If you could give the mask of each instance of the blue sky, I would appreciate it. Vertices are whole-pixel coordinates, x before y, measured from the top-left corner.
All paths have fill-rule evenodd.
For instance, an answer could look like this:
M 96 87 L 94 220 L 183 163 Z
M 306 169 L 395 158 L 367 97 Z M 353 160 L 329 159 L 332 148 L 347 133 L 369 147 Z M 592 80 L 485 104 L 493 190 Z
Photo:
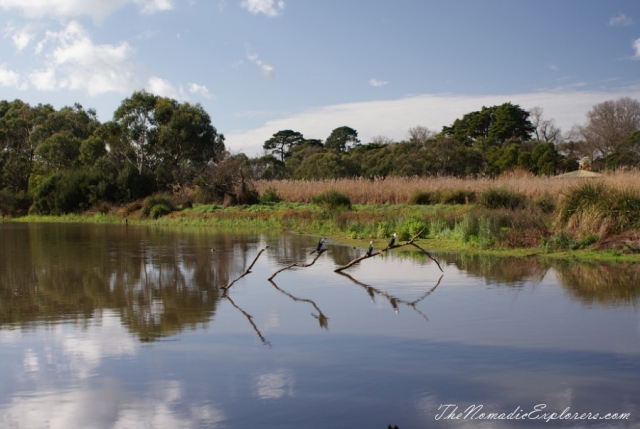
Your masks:
M 261 153 L 261 144 L 279 130 L 292 128 L 310 138 L 326 139 L 332 129 L 345 125 L 356 128 L 363 143 L 378 135 L 401 141 L 411 126 L 425 126 L 437 131 L 465 113 L 508 101 L 527 109 L 540 105 L 547 119 L 553 118 L 566 133 L 575 124 L 583 123 L 587 112 L 596 103 L 625 96 L 640 98 L 640 1 L 538 1 L 265 0 L 0 0 L 0 99 L 19 99 L 33 104 L 50 103 L 57 108 L 77 102 L 97 110 L 101 121 L 109 120 L 121 101 L 139 88 L 192 103 L 201 103 L 211 116 L 214 126 L 227 137 L 227 145 L 232 152 L 242 151 L 251 156 Z

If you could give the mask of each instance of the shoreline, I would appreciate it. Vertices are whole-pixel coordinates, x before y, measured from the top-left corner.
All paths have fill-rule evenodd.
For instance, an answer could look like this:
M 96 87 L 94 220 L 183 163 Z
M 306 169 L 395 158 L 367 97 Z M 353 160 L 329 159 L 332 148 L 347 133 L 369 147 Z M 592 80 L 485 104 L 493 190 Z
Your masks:
M 408 240 L 407 236 L 420 230 L 420 226 L 427 225 L 429 232 L 418 239 L 421 244 L 428 251 L 473 254 L 501 257 L 556 259 L 611 262 L 615 263 L 640 262 L 640 253 L 628 253 L 618 250 L 594 250 L 589 244 L 580 249 L 544 249 L 542 245 L 536 246 L 505 248 L 497 245 L 483 246 L 483 237 L 466 236 L 455 229 L 435 232 L 436 219 L 468 216 L 474 209 L 473 205 L 427 206 L 387 205 L 355 205 L 352 210 L 327 210 L 310 204 L 296 203 L 279 203 L 270 205 L 240 206 L 224 208 L 214 205 L 199 205 L 170 213 L 157 219 L 141 218 L 138 213 L 123 214 L 118 212 L 71 214 L 59 216 L 28 216 L 16 218 L 3 218 L 4 222 L 24 222 L 118 224 L 149 226 L 191 228 L 212 228 L 222 231 L 248 230 L 258 232 L 268 229 L 286 231 L 317 236 L 325 236 L 337 243 L 366 248 L 371 240 L 376 248 L 384 248 L 393 232 L 399 232 L 399 242 Z

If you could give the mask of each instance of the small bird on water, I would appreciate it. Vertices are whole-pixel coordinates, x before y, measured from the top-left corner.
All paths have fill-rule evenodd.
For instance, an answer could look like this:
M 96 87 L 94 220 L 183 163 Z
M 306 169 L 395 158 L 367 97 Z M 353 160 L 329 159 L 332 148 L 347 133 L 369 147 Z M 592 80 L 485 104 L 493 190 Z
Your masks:
M 370 241 L 370 244 L 368 249 L 365 255 L 366 257 L 370 257 L 374 249 L 374 246 L 373 241 Z
M 309 254 L 313 254 L 317 252 L 320 253 L 325 250 L 326 250 L 325 243 L 326 239 L 325 238 L 321 238 L 318 243 L 316 249 Z

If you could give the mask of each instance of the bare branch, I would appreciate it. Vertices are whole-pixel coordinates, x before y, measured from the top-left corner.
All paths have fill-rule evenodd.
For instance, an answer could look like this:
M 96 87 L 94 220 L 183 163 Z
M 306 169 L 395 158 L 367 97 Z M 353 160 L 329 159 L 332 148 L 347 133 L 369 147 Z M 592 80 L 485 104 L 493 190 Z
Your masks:
M 443 271 L 441 267 L 437 261 L 425 250 L 416 245 L 414 242 L 423 232 L 426 229 L 424 228 L 419 232 L 412 238 L 408 241 L 404 243 L 391 246 L 387 246 L 386 248 L 376 252 L 374 252 L 370 255 L 365 255 L 360 257 L 353 260 L 347 264 L 334 270 L 334 271 L 339 273 L 344 270 L 365 259 L 373 257 L 385 252 L 389 250 L 401 247 L 408 245 L 413 245 L 417 247 L 424 252 L 433 260 L 437 263 L 439 268 L 441 272 Z
M 242 275 L 233 281 L 228 285 L 227 286 L 223 286 L 222 289 L 226 291 L 228 289 L 236 282 L 251 272 L 250 270 L 254 265 L 259 257 L 269 246 L 266 246 L 266 247 L 260 250 L 255 258 L 251 264 L 245 271 Z
M 417 248 L 421 250 L 432 260 L 436 263 L 441 272 L 443 272 L 443 271 L 439 263 L 436 259 L 432 257 L 430 253 L 413 242 L 410 243 L 410 244 Z
M 267 279 L 271 281 L 276 275 L 285 270 L 296 267 L 305 268 L 310 266 L 314 264 L 321 255 L 323 253 L 327 250 L 326 249 L 324 250 L 320 250 L 317 255 L 313 260 L 311 263 L 307 264 L 294 263 L 287 266 L 281 269 L 276 271 L 272 276 Z

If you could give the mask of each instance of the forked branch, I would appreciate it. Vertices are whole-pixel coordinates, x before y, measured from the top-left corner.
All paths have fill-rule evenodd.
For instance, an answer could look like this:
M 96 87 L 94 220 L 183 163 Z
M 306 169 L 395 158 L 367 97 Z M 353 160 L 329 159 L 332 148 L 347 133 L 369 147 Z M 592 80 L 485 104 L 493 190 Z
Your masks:
M 396 244 L 392 246 L 388 246 L 384 249 L 374 252 L 369 255 L 365 254 L 366 255 L 360 257 L 353 260 L 347 264 L 334 270 L 334 271 L 339 273 L 344 270 L 352 266 L 365 259 L 373 257 L 386 252 L 388 250 L 389 250 L 409 245 L 413 245 L 417 247 L 425 253 L 426 253 L 428 257 L 436 263 L 441 272 L 443 271 L 439 263 L 425 250 L 421 248 L 416 244 L 414 242 L 423 232 L 426 229 L 424 228 L 408 241 L 404 243 L 400 244 Z
M 223 286 L 222 289 L 226 291 L 228 289 L 236 282 L 251 272 L 251 268 L 253 267 L 257 260 L 260 256 L 269 246 L 266 246 L 266 247 L 260 250 L 255 258 L 248 268 L 245 271 L 242 275 L 233 281 L 228 285 L 227 286 Z
M 312 261 L 311 263 L 307 264 L 294 263 L 276 271 L 273 275 L 267 279 L 271 282 L 275 276 L 281 272 L 295 267 L 305 268 L 310 266 L 314 264 L 317 260 L 326 250 L 320 250 L 316 256 Z

